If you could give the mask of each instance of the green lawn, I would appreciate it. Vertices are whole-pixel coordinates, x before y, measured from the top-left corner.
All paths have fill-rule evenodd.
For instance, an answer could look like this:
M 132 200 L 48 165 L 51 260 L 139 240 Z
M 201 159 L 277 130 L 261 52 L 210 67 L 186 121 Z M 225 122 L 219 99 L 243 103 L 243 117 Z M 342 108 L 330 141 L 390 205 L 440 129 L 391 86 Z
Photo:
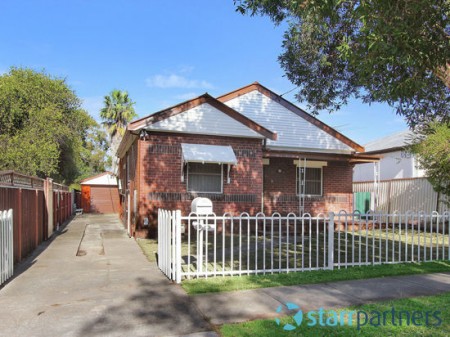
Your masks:
M 360 314 L 361 327 L 358 331 L 356 313 L 352 315 L 352 325 L 348 325 L 348 319 L 343 326 L 325 327 L 318 324 L 314 326 L 307 326 L 313 322 L 306 318 L 307 314 L 303 313 L 304 319 L 300 326 L 292 331 L 283 331 L 283 326 L 287 323 L 295 325 L 294 320 L 288 316 L 283 318 L 278 326 L 274 319 L 260 320 L 237 324 L 227 324 L 220 327 L 220 334 L 225 337 L 251 337 L 255 336 L 262 337 L 267 336 L 274 337 L 309 336 L 313 337 L 322 336 L 356 336 L 360 337 L 369 336 L 387 336 L 422 337 L 426 336 L 433 337 L 446 337 L 450 335 L 450 292 L 435 296 L 421 297 L 387 301 L 342 309 L 337 312 L 362 311 L 368 314 L 367 324 L 362 325 L 365 321 L 364 313 Z M 376 313 L 386 313 L 386 325 L 380 320 L 381 326 L 374 326 L 370 325 L 371 318 L 374 325 L 378 323 Z M 407 326 L 407 312 L 411 315 L 416 312 L 415 324 L 423 324 L 420 326 L 414 325 L 412 319 Z M 395 327 L 392 323 L 392 307 L 397 313 L 394 319 Z M 426 312 L 429 312 L 429 320 L 426 326 L 425 321 Z M 402 316 L 402 322 L 400 326 L 398 315 Z M 332 317 L 329 311 L 327 317 Z M 424 318 L 418 318 L 422 314 Z
M 137 239 L 136 241 L 142 250 L 144 254 L 150 262 L 156 262 L 157 260 L 157 249 L 158 247 L 157 240 L 151 239 Z
M 274 274 L 226 277 L 205 278 L 186 280 L 182 281 L 182 287 L 190 294 L 194 294 L 240 290 L 261 288 L 292 285 L 319 283 L 348 280 L 404 275 L 419 274 L 438 272 L 450 272 L 450 261 L 437 261 L 433 262 L 394 264 L 355 267 L 350 267 L 346 269 L 324 270 Z
M 182 286 L 188 294 L 194 294 L 229 291 L 294 285 L 319 283 L 382 277 L 430 273 L 439 272 L 450 272 L 450 261 L 436 261 L 434 262 L 406 263 L 400 264 L 389 264 L 355 267 L 336 269 L 332 271 L 328 270 L 318 270 L 299 272 L 282 273 L 234 276 L 187 279 L 183 280 Z M 157 244 L 156 240 L 146 239 L 138 239 L 137 242 L 150 262 L 156 262 L 157 258 Z M 182 254 L 185 256 L 189 250 L 186 244 L 182 249 Z

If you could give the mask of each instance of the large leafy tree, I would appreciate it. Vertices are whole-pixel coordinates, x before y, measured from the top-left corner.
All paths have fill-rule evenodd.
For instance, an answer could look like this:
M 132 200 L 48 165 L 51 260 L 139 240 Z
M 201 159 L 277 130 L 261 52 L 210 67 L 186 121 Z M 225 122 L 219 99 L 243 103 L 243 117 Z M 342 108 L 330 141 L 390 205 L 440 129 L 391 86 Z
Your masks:
M 114 158 L 121 140 L 124 134 L 127 125 L 133 118 L 137 117 L 134 107 L 135 102 L 132 101 L 126 91 L 117 90 L 113 90 L 110 94 L 104 97 L 104 107 L 100 110 L 100 115 L 103 120 L 102 124 L 106 127 L 111 138 L 111 151 Z M 115 168 L 115 160 L 112 161 L 113 171 Z
M 289 80 L 298 87 L 297 99 L 308 103 L 314 113 L 324 110 L 334 111 L 338 109 L 352 97 L 357 97 L 368 103 L 375 102 L 386 102 L 395 108 L 398 114 L 405 116 L 410 126 L 418 125 L 436 118 L 442 121 L 449 118 L 450 104 L 450 28 L 449 24 L 450 0 L 401 0 L 391 1 L 369 0 L 365 1 L 353 0 L 344 1 L 340 0 L 315 1 L 307 0 L 234 0 L 237 8 L 241 13 L 253 15 L 257 14 L 269 16 L 277 25 L 286 20 L 288 27 L 284 35 L 283 52 L 279 57 L 279 61 Z
M 65 80 L 51 76 L 45 73 L 23 68 L 11 68 L 9 72 L 0 77 L 0 149 L 0 169 L 11 169 L 30 175 L 49 176 L 63 183 L 70 183 L 76 179 L 82 169 L 83 164 L 80 155 L 84 140 L 93 122 L 92 118 L 81 108 L 81 102 L 74 92 L 70 89 Z
M 83 164 L 83 169 L 79 176 L 78 180 L 91 176 L 97 173 L 104 172 L 111 167 L 111 156 L 107 153 L 110 146 L 107 133 L 105 131 L 97 122 L 93 121 L 93 122 L 87 133 L 86 137 L 83 141 L 83 147 L 81 153 L 81 157 Z
M 434 189 L 440 194 L 446 195 L 450 197 L 450 122 L 443 123 L 434 121 L 423 127 L 418 130 L 413 139 L 413 143 L 411 147 L 412 152 L 415 153 L 420 165 L 425 171 L 428 178 Z

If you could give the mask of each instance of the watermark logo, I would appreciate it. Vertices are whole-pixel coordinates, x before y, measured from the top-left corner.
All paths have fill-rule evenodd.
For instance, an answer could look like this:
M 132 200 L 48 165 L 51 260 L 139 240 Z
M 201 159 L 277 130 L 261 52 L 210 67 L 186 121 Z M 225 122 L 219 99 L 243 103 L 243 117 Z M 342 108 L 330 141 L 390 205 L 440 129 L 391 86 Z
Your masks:
M 295 324 L 287 323 L 283 325 L 283 330 L 287 331 L 291 331 L 294 330 L 302 324 L 303 318 L 303 313 L 299 306 L 293 303 L 287 302 L 284 306 L 282 305 L 279 306 L 276 311 L 277 313 L 281 313 L 284 309 L 288 312 L 296 311 L 295 312 L 292 318 Z M 275 319 L 276 324 L 280 326 L 282 321 L 278 318 Z
M 286 331 L 292 331 L 302 326 L 310 327 L 317 326 L 327 327 L 346 326 L 352 326 L 359 330 L 365 327 L 378 327 L 390 325 L 393 326 L 414 326 L 437 327 L 442 324 L 441 311 L 437 310 L 432 311 L 406 310 L 398 310 L 393 307 L 389 310 L 382 311 L 374 310 L 369 311 L 359 310 L 326 310 L 322 308 L 305 312 L 303 312 L 299 306 L 294 303 L 288 302 L 286 304 L 278 306 L 276 310 L 278 314 L 282 313 L 289 317 L 289 321 L 278 318 L 274 319 L 276 324 Z

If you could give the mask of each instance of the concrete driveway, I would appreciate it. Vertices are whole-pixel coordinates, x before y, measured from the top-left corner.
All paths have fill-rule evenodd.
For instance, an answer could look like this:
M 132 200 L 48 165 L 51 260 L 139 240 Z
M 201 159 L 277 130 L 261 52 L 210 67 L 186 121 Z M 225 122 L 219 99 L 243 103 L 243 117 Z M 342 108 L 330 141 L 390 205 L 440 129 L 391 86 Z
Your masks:
M 166 279 L 155 265 L 148 262 L 133 239 L 129 239 L 115 215 L 80 215 L 73 220 L 50 242 L 44 243 L 32 257 L 19 267 L 18 275 L 0 290 L 0 336 L 171 336 L 192 334 L 206 336 L 213 333 L 198 333 L 212 329 L 183 290 Z

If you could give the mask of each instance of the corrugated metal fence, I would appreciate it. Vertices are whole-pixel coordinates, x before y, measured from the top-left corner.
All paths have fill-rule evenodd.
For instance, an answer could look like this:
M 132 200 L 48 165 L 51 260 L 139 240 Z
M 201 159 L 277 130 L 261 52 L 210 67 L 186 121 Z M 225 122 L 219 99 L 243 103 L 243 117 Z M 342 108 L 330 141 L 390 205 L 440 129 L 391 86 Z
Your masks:
M 13 221 L 14 231 L 14 261 L 19 262 L 28 255 L 43 241 L 49 238 L 55 230 L 67 220 L 72 215 L 72 197 L 67 186 L 54 183 L 49 179 L 43 179 L 24 175 L 11 171 L 0 171 L 0 209 L 13 209 L 14 215 Z
M 434 211 L 441 213 L 450 211 L 450 207 L 443 202 L 446 198 L 441 195 L 439 205 L 437 200 L 438 194 L 434 191 L 432 186 L 426 178 L 411 178 L 409 179 L 398 179 L 381 181 L 379 185 L 378 206 L 375 210 L 378 212 L 390 214 L 395 212 L 402 213 L 410 211 L 430 213 Z M 374 192 L 374 184 L 372 180 L 371 182 L 353 182 L 353 193 L 364 192 Z
M 11 208 L 10 210 L 0 211 L 0 285 L 9 279 L 13 274 L 14 270 L 13 247 L 13 211 Z

